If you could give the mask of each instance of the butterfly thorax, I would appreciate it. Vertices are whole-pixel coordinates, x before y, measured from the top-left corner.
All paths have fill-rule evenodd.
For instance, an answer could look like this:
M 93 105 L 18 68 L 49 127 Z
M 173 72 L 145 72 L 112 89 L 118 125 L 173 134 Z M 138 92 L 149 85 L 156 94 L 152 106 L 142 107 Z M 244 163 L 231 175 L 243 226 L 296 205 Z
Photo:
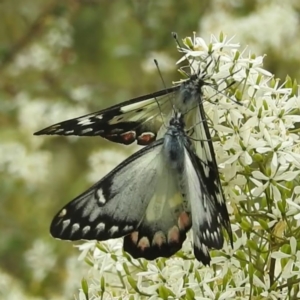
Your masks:
M 185 113 L 191 110 L 196 107 L 201 100 L 202 92 L 201 94 L 201 89 L 205 83 L 202 78 L 199 78 L 197 74 L 193 75 L 189 78 L 189 79 L 182 83 L 179 92 L 179 96 L 180 101 L 177 101 L 176 106 L 181 112 L 181 113 Z

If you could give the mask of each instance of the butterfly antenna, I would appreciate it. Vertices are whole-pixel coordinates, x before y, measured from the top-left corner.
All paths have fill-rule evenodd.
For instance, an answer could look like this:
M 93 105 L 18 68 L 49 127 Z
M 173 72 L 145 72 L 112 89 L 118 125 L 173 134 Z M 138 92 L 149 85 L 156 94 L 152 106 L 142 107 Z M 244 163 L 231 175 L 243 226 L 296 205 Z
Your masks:
M 167 89 L 166 84 L 163 78 L 161 71 L 159 67 L 158 61 L 155 59 L 154 58 L 154 62 L 156 66 L 158 72 L 163 84 L 164 88 Z M 165 125 L 165 120 L 163 116 L 161 106 L 159 102 L 155 97 L 155 100 L 158 106 L 161 113 L 161 115 L 162 121 L 165 127 L 166 129 L 167 127 L 166 123 Z M 172 105 L 173 107 L 173 104 L 171 100 Z
M 183 48 L 179 41 L 178 36 L 179 35 L 175 32 L 170 33 L 172 34 L 172 36 L 176 43 L 179 49 L 182 49 Z
M 167 88 L 161 72 L 159 67 L 158 62 L 155 58 L 154 61 L 155 64 L 160 77 L 163 83 L 164 88 L 166 89 Z

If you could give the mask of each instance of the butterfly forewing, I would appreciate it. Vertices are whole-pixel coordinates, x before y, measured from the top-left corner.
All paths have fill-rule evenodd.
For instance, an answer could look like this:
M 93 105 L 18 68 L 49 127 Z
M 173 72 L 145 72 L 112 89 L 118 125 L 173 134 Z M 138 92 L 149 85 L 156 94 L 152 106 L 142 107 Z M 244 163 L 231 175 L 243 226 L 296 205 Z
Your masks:
M 66 135 L 89 136 L 100 136 L 111 141 L 124 144 L 130 144 L 136 141 L 139 145 L 146 145 L 155 140 L 158 134 L 158 138 L 162 137 L 165 132 L 163 118 L 167 124 L 172 115 L 173 106 L 183 114 L 191 111 L 193 115 L 193 110 L 201 100 L 201 90 L 202 86 L 207 84 L 202 77 L 195 74 L 173 87 L 126 101 L 122 103 L 94 113 L 89 114 L 55 124 L 35 133 L 35 135 Z M 186 124 L 191 126 L 194 124 Z
M 96 136 L 100 136 L 114 142 L 125 144 L 132 144 L 135 140 L 139 144 L 146 145 L 155 140 L 158 131 L 161 127 L 163 123 L 161 116 L 162 113 L 168 115 L 172 110 L 172 105 L 169 94 L 176 94 L 180 89 L 180 84 L 171 88 L 163 90 L 126 101 L 122 103 L 97 112 L 64 121 L 48 127 L 35 133 L 35 135 L 59 135 Z M 159 101 L 159 108 L 157 104 Z
M 231 227 L 226 206 L 226 202 L 225 197 L 223 193 L 222 187 L 219 175 L 218 166 L 216 161 L 214 149 L 205 114 L 204 109 L 202 103 L 200 103 L 199 108 L 196 113 L 197 114 L 194 122 L 199 119 L 204 120 L 198 124 L 200 125 L 195 127 L 195 129 L 192 135 L 193 136 L 194 144 L 198 158 L 198 165 L 199 165 L 197 169 L 202 179 L 207 190 L 207 194 L 210 194 L 217 206 L 217 209 L 219 213 L 219 217 L 222 224 L 228 232 L 230 237 L 232 238 Z M 233 242 L 231 238 L 231 245 Z
M 54 219 L 51 226 L 51 233 L 54 237 L 71 240 L 90 239 L 105 240 L 111 238 L 123 236 L 136 229 L 138 225 L 141 221 L 148 204 L 152 192 L 156 186 L 157 170 L 155 157 L 159 152 L 159 143 L 155 143 L 150 147 L 141 150 L 126 160 L 101 180 L 89 189 L 64 207 L 57 215 Z M 134 193 L 139 201 L 131 201 Z M 150 192 L 146 190 L 146 186 L 150 188 Z M 142 175 L 147 170 L 147 176 Z M 89 230 L 86 230 L 87 226 Z

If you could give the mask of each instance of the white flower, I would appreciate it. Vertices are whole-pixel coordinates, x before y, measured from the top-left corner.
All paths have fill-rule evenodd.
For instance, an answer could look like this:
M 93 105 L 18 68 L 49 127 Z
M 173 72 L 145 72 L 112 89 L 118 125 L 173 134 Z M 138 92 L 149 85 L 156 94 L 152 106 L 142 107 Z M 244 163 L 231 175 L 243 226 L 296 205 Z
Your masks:
M 288 279 L 296 275 L 299 279 L 300 277 L 300 273 L 299 268 L 295 268 L 295 264 L 296 262 L 299 266 L 300 264 L 300 253 L 299 249 L 297 252 L 297 243 L 296 239 L 292 236 L 290 239 L 290 244 L 288 248 L 286 246 L 285 249 L 289 252 L 291 253 L 286 253 L 281 251 L 277 251 L 273 252 L 271 256 L 276 259 L 279 260 L 284 259 L 288 259 L 288 260 L 285 264 L 284 268 L 281 271 L 280 278 L 284 279 Z
M 14 178 L 19 178 L 23 179 L 28 187 L 32 188 L 36 188 L 36 184 L 43 182 L 47 179 L 48 173 L 48 167 L 50 163 L 51 159 L 51 153 L 46 151 L 39 151 L 31 152 L 25 148 L 23 144 L 15 142 L 9 142 L 0 144 L 0 170 L 4 171 L 10 176 Z
M 253 196 L 261 196 L 262 192 L 268 188 L 271 196 L 276 202 L 281 200 L 281 194 L 278 187 L 285 189 L 285 186 L 281 182 L 293 180 L 300 172 L 300 171 L 288 171 L 288 166 L 282 167 L 278 167 L 278 164 L 271 164 L 271 172 L 269 176 L 265 175 L 260 171 L 253 171 L 252 174 L 253 177 L 251 179 L 253 183 L 257 185 L 257 188 L 252 192 Z M 266 181 L 263 185 L 261 181 Z
M 36 240 L 33 245 L 31 249 L 27 250 L 24 255 L 26 261 L 28 265 L 32 270 L 34 279 L 38 281 L 42 281 L 48 274 L 52 269 L 55 264 L 56 260 L 56 258 L 54 255 L 53 250 L 51 246 L 45 242 L 41 240 Z
M 251 48 L 256 52 L 265 53 L 271 51 L 277 53 L 281 53 L 282 49 L 282 45 L 285 45 L 285 50 L 293 57 L 297 57 L 297 35 L 299 28 L 299 24 L 297 16 L 297 9 L 298 2 L 293 0 L 289 0 L 285 2 L 277 1 L 259 1 L 257 6 L 253 7 L 247 14 L 243 14 L 237 13 L 241 7 L 239 0 L 228 3 L 226 0 L 217 0 L 212 3 L 210 9 L 202 16 L 199 25 L 200 35 L 208 39 L 208 33 L 216 33 L 222 31 L 230 35 L 235 35 L 237 40 L 246 45 L 251 44 Z M 291 28 L 288 34 L 284 28 Z

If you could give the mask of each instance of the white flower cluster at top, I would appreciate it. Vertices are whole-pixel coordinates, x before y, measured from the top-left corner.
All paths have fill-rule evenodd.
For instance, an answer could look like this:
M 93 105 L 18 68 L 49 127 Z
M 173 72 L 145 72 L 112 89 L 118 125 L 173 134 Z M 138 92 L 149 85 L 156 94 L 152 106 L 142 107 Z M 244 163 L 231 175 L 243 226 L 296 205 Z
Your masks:
M 259 0 L 249 3 L 247 10 L 247 14 L 243 13 L 245 3 L 238 0 L 217 0 L 210 3 L 211 7 L 203 16 L 199 21 L 199 30 L 204 37 L 207 37 L 207 33 L 219 33 L 221 30 L 231 36 L 234 35 L 241 44 L 251 45 L 252 51 L 270 54 L 270 51 L 278 57 L 282 56 L 282 52 L 288 53 L 287 57 L 287 61 L 291 59 L 299 62 L 299 40 L 298 35 L 300 27 L 299 19 L 297 11 L 299 10 L 299 1 L 295 0 L 279 1 L 281 0 Z
M 252 54 L 247 50 L 240 50 L 240 46 L 221 34 L 219 38 L 212 36 L 208 43 L 199 37 L 187 38 L 183 40 L 184 46 L 178 48 L 183 55 L 178 63 L 187 62 L 193 72 L 198 72 L 199 66 L 209 84 L 203 88 L 204 105 L 210 127 L 224 192 L 226 197 L 234 234 L 234 246 L 232 250 L 226 240 L 222 251 L 211 250 L 212 261 L 210 267 L 204 267 L 197 261 L 193 259 L 191 241 L 188 237 L 181 251 L 169 259 L 163 258 L 151 261 L 133 259 L 122 251 L 122 240 L 114 240 L 100 243 L 88 242 L 78 247 L 82 252 L 80 258 L 86 260 L 91 266 L 89 278 L 82 281 L 82 288 L 77 299 L 275 299 L 299 298 L 300 266 L 300 238 L 299 226 L 300 200 L 299 174 L 300 170 L 299 137 L 298 130 L 300 101 L 297 84 L 288 78 L 282 84 L 267 71 L 263 69 L 263 57 Z

